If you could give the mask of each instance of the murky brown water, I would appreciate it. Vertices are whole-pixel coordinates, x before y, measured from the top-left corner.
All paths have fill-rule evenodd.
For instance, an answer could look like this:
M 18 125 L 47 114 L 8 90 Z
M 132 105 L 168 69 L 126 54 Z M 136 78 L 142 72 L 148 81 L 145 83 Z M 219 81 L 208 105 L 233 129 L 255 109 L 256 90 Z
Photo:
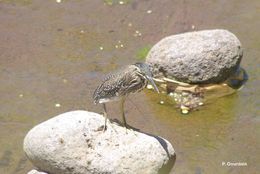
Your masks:
M 130 0 L 127 4 L 121 5 L 117 4 L 113 5 L 104 4 L 103 0 L 91 1 L 76 0 L 72 1 L 65 0 L 59 3 L 55 1 L 25 0 L 0 0 L 0 92 L 1 96 L 0 105 L 0 174 L 23 174 L 30 170 L 32 166 L 23 153 L 22 146 L 24 136 L 33 126 L 56 115 L 70 110 L 83 109 L 96 112 L 101 112 L 103 108 L 92 104 L 92 93 L 102 77 L 107 73 L 123 65 L 135 62 L 137 54 L 142 49 L 154 44 L 165 36 L 187 31 L 192 31 L 195 25 L 195 30 L 215 28 L 225 28 L 236 34 L 243 44 L 245 54 L 241 65 L 247 70 L 250 79 L 242 90 L 233 95 L 222 98 L 186 116 L 182 115 L 168 103 L 164 105 L 158 104 L 160 97 L 150 91 L 146 91 L 130 96 L 127 102 L 127 119 L 130 124 L 147 132 L 159 135 L 169 140 L 173 145 L 176 151 L 177 159 L 172 173 L 182 174 L 221 173 L 244 174 L 244 173 L 255 174 L 260 171 L 260 152 L 259 148 L 260 142 L 259 110 L 260 102 L 259 66 L 260 60 L 260 4 L 259 0 L 245 1 L 241 0 L 197 1 L 178 0 L 174 1 L 168 0 L 161 1 L 149 0 Z M 108 106 L 110 118 L 120 118 L 117 103 L 112 103 Z M 224 162 L 246 162 L 248 167 L 225 167 L 220 164 Z

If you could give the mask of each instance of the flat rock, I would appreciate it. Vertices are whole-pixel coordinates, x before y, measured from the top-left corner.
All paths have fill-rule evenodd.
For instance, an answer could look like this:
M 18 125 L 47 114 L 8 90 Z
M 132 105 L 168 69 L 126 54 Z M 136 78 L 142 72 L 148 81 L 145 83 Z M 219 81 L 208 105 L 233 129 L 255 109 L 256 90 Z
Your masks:
M 104 132 L 99 129 L 104 123 L 104 117 L 96 113 L 84 111 L 73 111 L 59 115 L 36 126 L 28 132 L 24 140 L 24 150 L 27 156 L 36 168 L 50 174 L 95 174 L 99 173 L 114 174 L 130 174 L 134 173 L 139 174 L 156 174 L 159 172 L 168 173 L 174 165 L 175 152 L 171 144 L 166 140 L 160 137 L 147 134 L 131 130 L 126 131 L 126 129 L 114 123 L 108 122 L 108 129 Z
M 153 73 L 155 77 L 165 76 L 170 77 L 182 82 L 191 83 L 219 83 L 224 81 L 234 73 L 239 66 L 242 57 L 242 53 L 241 43 L 235 35 L 226 30 L 217 29 L 215 30 L 206 30 L 194 32 L 190 32 L 171 36 L 164 38 L 155 45 L 151 49 L 147 56 L 146 61 L 152 68 Z

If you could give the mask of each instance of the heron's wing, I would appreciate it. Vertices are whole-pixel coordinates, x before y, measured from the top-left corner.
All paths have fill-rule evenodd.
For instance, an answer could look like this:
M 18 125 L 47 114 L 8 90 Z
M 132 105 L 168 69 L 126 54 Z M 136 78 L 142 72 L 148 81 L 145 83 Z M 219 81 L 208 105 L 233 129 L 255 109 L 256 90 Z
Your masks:
M 130 66 L 125 69 L 120 69 L 120 70 L 109 75 L 103 80 L 102 84 L 98 87 L 94 93 L 94 100 L 96 101 L 100 99 L 119 97 L 135 92 L 141 89 L 145 83 L 144 79 L 140 78 L 137 73 L 136 68 Z
M 142 89 L 145 85 L 146 83 L 145 78 L 143 78 L 140 76 L 139 76 L 137 71 L 128 71 L 121 80 L 121 87 L 118 92 L 119 92 L 120 95 L 127 95 L 127 94 L 136 92 Z
M 119 97 L 119 89 L 122 88 L 123 79 L 124 77 L 123 72 L 120 73 L 119 71 L 112 73 L 105 77 L 105 78 L 102 82 L 97 88 L 94 93 L 93 97 L 95 102 L 96 102 L 100 99 L 107 99 L 115 97 Z

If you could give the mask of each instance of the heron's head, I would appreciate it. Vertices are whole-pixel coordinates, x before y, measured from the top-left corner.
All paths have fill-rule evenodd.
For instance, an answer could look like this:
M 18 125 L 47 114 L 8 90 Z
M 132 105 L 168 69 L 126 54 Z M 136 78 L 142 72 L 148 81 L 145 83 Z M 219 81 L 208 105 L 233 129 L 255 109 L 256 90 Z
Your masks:
M 134 65 L 139 68 L 140 72 L 151 84 L 155 90 L 159 93 L 159 91 L 152 77 L 153 77 L 153 76 L 148 65 L 145 63 L 135 63 Z

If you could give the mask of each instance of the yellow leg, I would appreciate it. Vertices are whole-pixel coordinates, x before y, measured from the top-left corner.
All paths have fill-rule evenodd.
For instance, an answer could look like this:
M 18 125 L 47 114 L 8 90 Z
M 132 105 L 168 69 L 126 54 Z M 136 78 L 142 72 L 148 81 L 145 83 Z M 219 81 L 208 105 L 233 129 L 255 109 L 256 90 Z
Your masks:
M 105 103 L 103 103 L 103 107 L 104 111 L 105 122 L 104 126 L 103 131 L 106 131 L 107 127 L 107 113 Z
M 127 132 L 127 122 L 126 121 L 124 109 L 125 98 L 124 96 L 121 100 L 121 104 L 120 107 L 122 116 L 123 124 L 126 129 Z

